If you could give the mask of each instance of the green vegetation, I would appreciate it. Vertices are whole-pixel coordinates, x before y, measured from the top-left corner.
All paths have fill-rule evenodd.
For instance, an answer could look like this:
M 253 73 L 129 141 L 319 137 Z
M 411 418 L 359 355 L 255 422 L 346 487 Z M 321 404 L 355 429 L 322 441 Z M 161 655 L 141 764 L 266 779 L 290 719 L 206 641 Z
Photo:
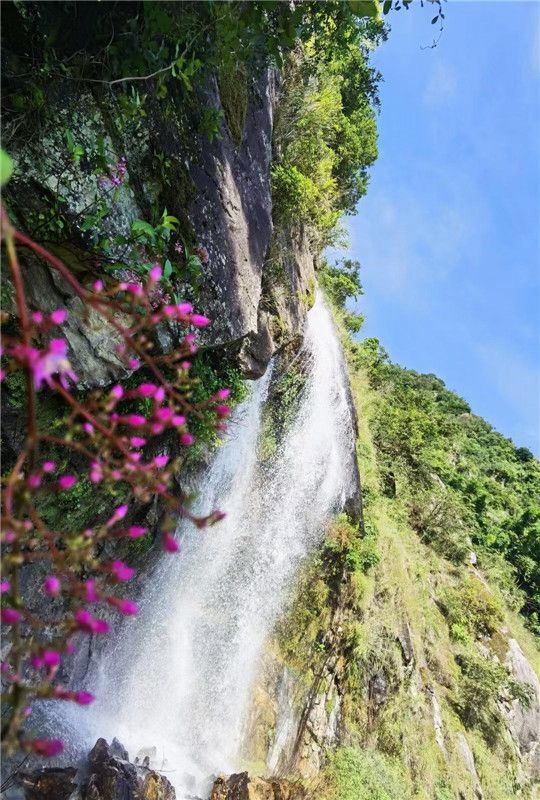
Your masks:
M 354 358 L 357 365 L 366 369 L 370 385 L 378 393 L 373 423 L 373 434 L 384 479 L 406 502 L 411 523 L 423 538 L 458 563 L 462 561 L 469 541 L 476 551 L 481 565 L 494 554 L 502 554 L 507 564 L 507 584 L 513 575 L 517 589 L 523 593 L 521 607 L 532 628 L 538 628 L 540 621 L 540 464 L 526 448 L 518 448 L 479 417 L 472 414 L 467 403 L 445 387 L 443 382 L 434 375 L 421 375 L 392 363 L 376 339 L 368 339 L 355 348 Z
M 476 779 L 466 767 L 461 744 L 463 736 L 472 754 L 485 800 L 514 800 L 520 791 L 527 800 L 535 796 L 531 786 L 523 782 L 505 711 L 516 700 L 525 713 L 531 699 L 529 685 L 515 681 L 506 667 L 510 637 L 516 638 L 534 669 L 540 668 L 540 654 L 534 636 L 524 626 L 534 627 L 533 599 L 517 569 L 508 534 L 524 516 L 518 506 L 532 504 L 538 473 L 538 462 L 472 415 L 468 406 L 433 376 L 421 376 L 392 364 L 376 340 L 354 341 L 347 325 L 347 302 L 361 290 L 357 266 L 321 264 L 319 281 L 333 307 L 349 366 L 352 392 L 358 412 L 357 452 L 364 500 L 365 536 L 343 516 L 333 522 L 322 545 L 304 569 L 289 607 L 276 632 L 277 652 L 310 694 L 323 694 L 333 680 L 341 697 L 342 745 L 329 755 L 319 791 L 324 799 L 397 797 L 418 800 L 450 800 L 458 796 L 471 800 L 477 797 Z M 482 512 L 476 503 L 480 484 L 483 488 Z M 520 546 L 531 548 L 531 529 Z M 471 564 L 470 551 L 475 550 L 479 564 Z
M 336 223 L 344 212 L 353 213 L 358 199 L 366 192 L 368 179 L 367 169 L 377 158 L 375 110 L 377 106 L 377 85 L 380 75 L 368 65 L 367 46 L 380 38 L 381 28 L 371 24 L 359 23 L 341 28 L 323 22 L 313 36 L 299 43 L 287 59 L 284 70 L 284 94 L 277 112 L 274 139 L 277 156 L 272 171 L 275 222 L 292 218 L 306 230 L 313 250 L 317 253 L 335 238 Z
M 397 761 L 373 751 L 360 751 L 354 748 L 342 748 L 336 752 L 330 760 L 325 773 L 325 779 L 331 788 L 324 793 L 324 800 L 398 800 L 407 800 L 412 797 L 402 773 L 402 769 Z

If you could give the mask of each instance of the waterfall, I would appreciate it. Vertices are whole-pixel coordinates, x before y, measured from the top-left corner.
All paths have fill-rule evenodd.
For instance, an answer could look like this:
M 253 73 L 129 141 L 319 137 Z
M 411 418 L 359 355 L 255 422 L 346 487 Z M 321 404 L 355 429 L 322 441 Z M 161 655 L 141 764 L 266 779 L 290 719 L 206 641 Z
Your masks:
M 237 756 L 241 748 L 244 720 L 260 654 L 285 602 L 301 562 L 318 543 L 331 513 L 341 508 L 351 490 L 354 437 L 343 357 L 331 316 L 320 295 L 308 315 L 303 351 L 309 369 L 296 414 L 275 454 L 266 463 L 257 448 L 263 409 L 270 381 L 270 372 L 254 384 L 250 398 L 235 411 L 227 438 L 200 485 L 200 511 L 218 507 L 227 512 L 226 520 L 203 532 L 183 524 L 178 532 L 182 549 L 177 556 L 164 555 L 148 579 L 138 618 L 123 626 L 114 644 L 101 660 L 92 683 L 97 699 L 91 708 L 74 710 L 70 734 L 87 747 L 99 736 L 119 738 L 133 758 L 141 748 L 156 748 L 148 752 L 153 766 L 164 771 L 182 797 L 184 792 L 204 792 L 201 782 L 213 773 L 238 769 Z

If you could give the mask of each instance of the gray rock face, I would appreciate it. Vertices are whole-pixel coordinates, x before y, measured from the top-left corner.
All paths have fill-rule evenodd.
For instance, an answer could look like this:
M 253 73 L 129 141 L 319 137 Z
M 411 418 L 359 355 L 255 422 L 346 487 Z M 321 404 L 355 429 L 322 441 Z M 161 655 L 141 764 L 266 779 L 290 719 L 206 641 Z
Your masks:
M 82 281 L 97 273 L 90 247 L 96 243 L 83 224 L 86 212 L 100 192 L 98 178 L 83 158 L 79 165 L 69 162 L 61 132 L 63 126 L 71 130 L 75 139 L 89 155 L 95 152 L 101 137 L 111 163 L 127 155 L 129 183 L 122 187 L 102 224 L 104 234 L 111 239 L 129 235 L 131 223 L 138 218 L 153 221 L 166 205 L 168 212 L 186 221 L 198 243 L 209 251 L 209 261 L 204 267 L 197 307 L 213 321 L 202 335 L 202 343 L 208 346 L 230 346 L 232 354 L 240 352 L 239 363 L 247 377 L 260 377 L 276 349 L 302 333 L 308 306 L 307 297 L 315 286 L 313 261 L 305 235 L 282 230 L 277 234 L 282 266 L 279 277 L 271 276 L 268 260 L 273 233 L 270 177 L 274 109 L 278 95 L 278 77 L 275 69 L 265 69 L 249 78 L 243 140 L 237 145 L 224 120 L 219 135 L 212 140 L 194 130 L 191 141 L 185 142 L 180 116 L 163 119 L 161 106 L 150 98 L 143 127 L 118 126 L 119 111 L 113 99 L 97 101 L 89 91 L 58 111 L 58 123 L 44 131 L 40 141 L 13 143 L 13 153 L 19 168 L 8 188 L 21 226 L 28 211 L 39 212 L 44 199 L 62 194 L 62 212 L 70 222 L 58 254 Z M 116 356 L 117 335 L 92 312 L 85 319 L 80 302 L 60 278 L 38 260 L 25 254 L 24 262 L 30 298 L 34 305 L 50 310 L 64 306 L 70 310 L 70 319 L 65 329 L 75 369 L 85 387 L 101 386 L 118 379 L 124 371 Z M 217 80 L 211 75 L 199 93 L 200 111 L 222 107 Z M 151 165 L 154 152 L 160 152 L 170 166 L 167 176 Z
M 270 186 L 270 171 L 275 81 L 274 71 L 267 69 L 252 85 L 248 100 L 243 139 L 237 148 L 224 122 L 221 137 L 204 143 L 197 157 L 188 161 L 188 170 L 196 191 L 188 215 L 198 240 L 208 249 L 210 260 L 206 267 L 201 301 L 213 322 L 207 333 L 208 340 L 215 344 L 238 340 L 257 331 L 257 315 L 261 291 L 263 267 L 272 234 L 272 206 Z M 216 78 L 211 78 L 201 97 L 203 108 L 219 108 L 221 103 Z
M 508 726 L 518 745 L 522 760 L 522 769 L 528 780 L 535 781 L 540 781 L 540 683 L 535 672 L 515 639 L 509 639 L 506 664 L 514 679 L 522 685 L 529 687 L 530 693 L 530 702 L 528 706 L 518 700 L 514 700 L 508 713 Z
M 271 356 L 278 349 L 301 335 L 316 285 L 314 262 L 304 231 L 300 230 L 295 233 L 285 230 L 275 230 L 272 248 L 265 263 L 265 272 L 262 278 L 263 289 L 258 306 L 256 326 L 247 336 L 243 343 L 240 358 L 243 370 L 250 377 L 256 378 L 262 375 Z
M 121 342 L 121 338 L 115 329 L 99 314 L 91 308 L 85 308 L 82 301 L 59 273 L 50 270 L 36 258 L 31 257 L 27 262 L 28 269 L 24 272 L 27 297 L 31 307 L 48 312 L 64 307 L 69 311 L 68 320 L 62 328 L 62 333 L 68 341 L 70 352 L 70 361 L 82 388 L 92 388 L 98 386 L 105 386 L 126 375 L 126 369 L 117 355 L 116 348 Z
M 459 753 L 466 768 L 470 776 L 477 800 L 482 800 L 484 795 L 481 787 L 479 777 L 477 772 L 473 754 L 465 737 L 462 733 L 458 733 L 457 738 L 457 744 Z

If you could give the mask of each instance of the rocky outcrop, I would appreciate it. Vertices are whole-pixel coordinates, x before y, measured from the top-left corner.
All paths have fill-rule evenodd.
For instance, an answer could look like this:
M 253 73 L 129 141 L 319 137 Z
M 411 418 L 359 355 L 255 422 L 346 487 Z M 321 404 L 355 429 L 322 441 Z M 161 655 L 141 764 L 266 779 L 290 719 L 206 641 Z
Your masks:
M 528 691 L 529 697 L 528 703 L 518 699 L 514 699 L 507 714 L 508 727 L 518 746 L 521 758 L 521 767 L 527 779 L 534 782 L 540 781 L 540 681 L 516 640 L 512 638 L 508 640 L 508 650 L 506 660 L 506 665 L 515 681 Z
M 284 779 L 266 779 L 249 776 L 247 772 L 227 776 L 221 776 L 215 781 L 210 800 L 304 800 L 308 794 L 301 784 Z
M 127 752 L 116 739 L 110 746 L 104 739 L 99 739 L 88 757 L 87 762 L 77 769 L 73 767 L 61 768 L 44 768 L 19 774 L 19 783 L 23 790 L 25 800 L 176 800 L 175 790 L 166 777 L 142 765 L 130 763 Z
M 9 142 L 17 168 L 6 192 L 17 223 L 25 230 L 36 230 L 35 238 L 42 238 L 82 281 L 102 275 L 103 265 L 94 248 L 99 239 L 111 241 L 106 262 L 123 261 L 123 247 L 114 243 L 130 235 L 131 223 L 138 218 L 156 224 L 163 210 L 180 219 L 182 235 L 192 246 L 201 245 L 209 252 L 198 289 L 197 308 L 213 321 L 203 335 L 203 343 L 209 347 L 228 346 L 231 357 L 239 354 L 239 364 L 247 377 L 259 377 L 277 349 L 301 334 L 314 285 L 314 261 L 302 230 L 293 234 L 286 225 L 274 234 L 270 179 L 274 109 L 278 97 L 279 77 L 274 68 L 262 68 L 247 77 L 244 125 L 240 142 L 231 134 L 224 113 L 216 136 L 204 135 L 186 110 L 169 103 L 166 116 L 163 107 L 149 91 L 143 126 L 126 120 L 113 95 L 104 96 L 86 90 L 79 96 L 70 95 L 67 87 L 60 106 L 51 110 L 39 137 Z M 67 306 L 71 317 L 65 332 L 71 348 L 70 357 L 84 386 L 101 386 L 118 378 L 123 371 L 116 356 L 116 335 L 91 314 L 85 320 L 81 303 L 67 286 L 37 260 L 24 257 L 30 299 L 34 305 L 48 309 Z M 85 216 L 103 194 L 94 162 L 98 150 L 106 152 L 109 163 L 127 158 L 127 181 L 116 193 L 104 218 L 97 221 L 95 228 L 85 226 Z M 211 74 L 198 92 L 197 115 L 223 110 L 217 78 Z M 64 138 L 67 129 L 85 153 L 78 162 L 69 157 Z M 55 206 L 63 216 L 61 233 L 43 228 Z M 274 273 L 273 254 L 277 246 L 280 253 L 279 275 Z M 46 219 L 36 227 L 35 221 L 40 215 Z
M 456 743 L 458 751 L 463 764 L 469 775 L 474 789 L 475 797 L 479 800 L 483 800 L 483 793 L 476 767 L 474 757 L 466 737 L 460 731 L 457 735 Z M 461 793 L 461 797 L 465 798 L 465 795 Z

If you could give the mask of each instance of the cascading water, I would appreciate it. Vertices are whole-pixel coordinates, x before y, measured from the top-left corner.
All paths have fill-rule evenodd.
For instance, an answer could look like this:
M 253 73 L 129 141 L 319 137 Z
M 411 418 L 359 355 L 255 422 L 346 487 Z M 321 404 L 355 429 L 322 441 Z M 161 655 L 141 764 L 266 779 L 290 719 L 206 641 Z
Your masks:
M 101 659 L 94 681 L 97 700 L 89 710 L 79 711 L 70 735 L 87 747 L 97 736 L 118 737 L 133 756 L 142 748 L 156 747 L 153 766 L 163 769 L 177 790 L 204 792 L 201 784 L 211 773 L 234 770 L 242 741 L 243 724 L 259 656 L 283 606 L 300 563 L 318 542 L 331 513 L 342 506 L 353 478 L 352 457 L 354 437 L 342 354 L 330 314 L 320 296 L 309 313 L 303 350 L 308 365 L 307 376 L 296 416 L 271 462 L 263 463 L 257 448 L 262 413 L 270 378 L 268 374 L 254 385 L 251 398 L 238 409 L 231 422 L 229 438 L 220 449 L 200 488 L 200 510 L 218 507 L 227 512 L 226 520 L 206 532 L 180 529 L 181 551 L 176 557 L 163 557 L 148 582 L 137 621 L 123 627 L 114 647 Z

